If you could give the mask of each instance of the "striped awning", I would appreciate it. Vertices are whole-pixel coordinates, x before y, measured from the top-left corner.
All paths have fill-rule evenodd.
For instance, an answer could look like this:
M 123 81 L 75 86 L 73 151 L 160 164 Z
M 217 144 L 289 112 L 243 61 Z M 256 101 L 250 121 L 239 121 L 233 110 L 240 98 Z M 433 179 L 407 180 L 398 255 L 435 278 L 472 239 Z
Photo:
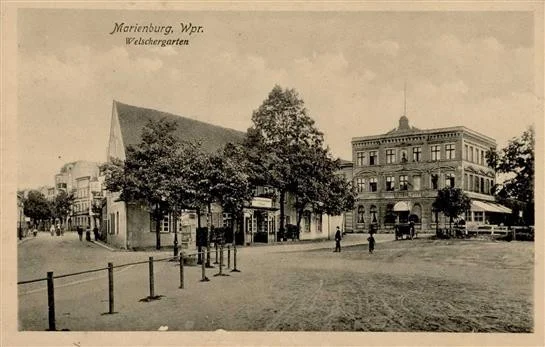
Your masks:
M 502 205 L 495 203 L 480 201 L 476 200 L 472 200 L 471 205 L 471 210 L 474 211 L 482 211 L 486 212 L 497 213 L 510 214 L 512 211 L 508 208 Z

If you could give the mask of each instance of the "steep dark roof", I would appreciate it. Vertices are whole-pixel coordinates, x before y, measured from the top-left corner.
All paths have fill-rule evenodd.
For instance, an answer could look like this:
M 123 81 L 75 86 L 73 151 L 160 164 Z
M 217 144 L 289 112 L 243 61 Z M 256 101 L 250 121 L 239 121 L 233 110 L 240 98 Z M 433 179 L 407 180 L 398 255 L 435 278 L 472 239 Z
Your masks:
M 177 128 L 174 134 L 179 140 L 200 140 L 204 150 L 212 152 L 220 148 L 228 142 L 241 142 L 244 135 L 243 132 L 218 126 L 203 122 L 172 114 L 151 109 L 133 106 L 125 104 L 115 101 L 123 142 L 125 146 L 138 144 L 141 140 L 141 131 L 150 119 L 156 121 L 164 118 L 169 121 L 173 121 L 177 123 Z

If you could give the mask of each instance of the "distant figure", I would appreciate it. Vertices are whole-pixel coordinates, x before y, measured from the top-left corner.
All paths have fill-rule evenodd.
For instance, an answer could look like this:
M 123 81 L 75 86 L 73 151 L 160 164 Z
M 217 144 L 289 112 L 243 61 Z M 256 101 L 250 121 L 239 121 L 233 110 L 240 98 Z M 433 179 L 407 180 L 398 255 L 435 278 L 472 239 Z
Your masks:
M 93 229 L 94 236 L 94 240 L 97 241 L 98 241 L 99 237 L 98 228 L 95 226 Z
M 341 241 L 342 237 L 341 233 L 340 228 L 338 225 L 336 229 L 335 239 L 336 245 L 334 253 L 335 252 L 341 252 Z
M 83 232 L 83 228 L 79 225 L 77 227 L 77 231 L 79 238 L 80 241 L 82 241 Z
M 87 225 L 86 230 L 86 241 L 89 241 L 90 243 L 91 239 L 91 230 L 89 225 Z
M 56 230 L 56 235 L 59 236 L 60 236 L 61 232 L 59 223 L 58 225 L 57 223 Z
M 375 245 L 375 240 L 371 231 L 370 234 L 370 235 L 367 240 L 369 244 L 369 253 L 373 253 Z
M 33 236 L 36 237 L 38 232 L 38 228 L 37 230 L 36 226 L 34 226 L 33 231 Z
M 50 232 L 51 236 L 54 236 L 55 232 L 55 226 L 52 224 L 50 228 Z

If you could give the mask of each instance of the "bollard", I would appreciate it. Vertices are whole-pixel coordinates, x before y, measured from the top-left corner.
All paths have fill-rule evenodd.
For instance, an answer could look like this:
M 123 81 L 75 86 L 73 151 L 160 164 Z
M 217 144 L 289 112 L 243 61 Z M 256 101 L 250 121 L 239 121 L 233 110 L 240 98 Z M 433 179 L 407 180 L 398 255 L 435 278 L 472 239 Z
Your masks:
M 56 331 L 55 312 L 54 286 L 53 277 L 53 272 L 47 272 L 47 282 L 48 304 L 48 309 L 49 331 Z
M 183 256 L 183 252 L 181 252 L 180 255 L 180 260 L 179 258 L 180 266 L 180 287 L 178 288 L 183 289 L 184 287 L 184 273 Z
M 227 245 L 227 255 L 228 253 L 227 262 L 227 268 L 230 269 L 230 264 L 231 260 L 230 253 L 231 255 L 230 249 L 230 245 Z
M 206 277 L 205 273 L 206 269 L 205 271 L 206 266 L 205 262 L 206 261 L 202 261 L 201 264 L 202 271 L 202 275 L 201 282 L 205 282 L 210 280 Z M 203 254 L 203 260 L 204 260 L 204 255 L 204 251 L 202 252 Z
M 111 263 L 108 263 L 108 273 L 109 293 L 109 314 L 113 314 L 114 312 L 114 290 L 113 269 L 113 263 L 109 262 Z
M 155 297 L 154 288 L 154 280 L 153 261 L 153 257 L 149 257 L 149 276 L 150 294 L 150 298 L 154 298 Z
M 214 243 L 215 245 L 215 260 L 213 264 L 218 264 L 218 246 L 216 242 Z
M 234 269 L 230 271 L 233 272 L 239 272 L 241 271 L 237 269 L 237 248 L 235 244 L 233 251 L 233 255 L 234 267 Z

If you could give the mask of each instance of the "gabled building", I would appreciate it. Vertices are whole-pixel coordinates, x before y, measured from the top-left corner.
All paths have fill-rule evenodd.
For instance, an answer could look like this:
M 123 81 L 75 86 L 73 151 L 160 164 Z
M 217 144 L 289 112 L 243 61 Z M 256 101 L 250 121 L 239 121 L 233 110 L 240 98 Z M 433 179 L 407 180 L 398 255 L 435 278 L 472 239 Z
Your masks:
M 495 204 L 492 189 L 495 183 L 495 171 L 486 163 L 486 151 L 497 148 L 495 140 L 485 135 L 462 126 L 434 129 L 420 129 L 410 126 L 407 116 L 401 116 L 398 127 L 384 134 L 352 138 L 352 164 L 345 164 L 344 168 L 347 178 L 351 180 L 358 194 L 355 210 L 345 214 L 345 227 L 348 231 L 366 232 L 371 224 L 377 224 L 381 230 L 392 228 L 396 220 L 414 220 L 421 229 L 433 229 L 437 223 L 445 222 L 444 216 L 437 221 L 432 206 L 438 190 L 444 187 L 455 187 L 463 189 L 472 200 L 472 208 L 465 218 L 468 223 L 482 223 L 500 220 L 511 211 L 506 207 Z
M 197 140 L 201 141 L 204 150 L 210 152 L 216 151 L 229 142 L 237 143 L 243 139 L 244 133 L 236 130 L 226 128 L 152 109 L 138 107 L 114 101 L 112 108 L 111 125 L 107 153 L 108 158 L 126 159 L 126 146 L 139 144 L 141 140 L 141 132 L 149 120 L 158 121 L 162 119 L 175 122 L 177 126 L 174 135 L 177 139 L 186 141 Z M 106 207 L 103 211 L 103 225 L 102 232 L 107 234 L 107 242 L 117 247 L 129 249 L 148 247 L 155 245 L 155 226 L 149 212 L 145 207 L 118 201 L 119 193 L 106 192 Z M 176 230 L 182 231 L 187 230 L 189 235 L 182 237 L 190 242 L 195 242 L 195 227 L 197 223 L 195 213 L 190 212 L 175 222 L 171 216 L 165 216 L 161 228 L 161 245 L 172 245 L 174 240 L 173 227 L 174 223 L 178 223 Z M 211 218 L 218 225 L 223 222 L 221 210 L 214 205 Z
M 141 140 L 141 131 L 149 120 L 157 121 L 164 118 L 177 124 L 174 136 L 180 140 L 200 140 L 205 151 L 214 152 L 229 142 L 237 143 L 242 141 L 244 136 L 242 132 L 151 109 L 133 106 L 114 101 L 112 108 L 111 126 L 107 152 L 108 158 L 126 159 L 126 146 L 139 144 Z M 102 212 L 102 233 L 107 235 L 107 242 L 119 248 L 134 249 L 155 246 L 155 225 L 146 207 L 118 201 L 119 193 L 105 192 L 106 202 Z M 271 243 L 279 241 L 278 231 L 280 223 L 278 202 L 274 198 L 273 190 L 266 187 L 257 187 L 252 201 L 244 210 L 244 220 L 239 221 L 242 225 L 242 234 L 235 237 L 238 243 L 249 245 L 255 242 L 264 243 Z M 187 211 L 176 221 L 169 215 L 165 216 L 160 227 L 162 245 L 172 245 L 174 239 L 173 226 L 177 223 L 176 230 L 181 231 L 181 240 L 194 245 L 196 238 L 197 215 L 193 211 Z M 341 217 L 331 217 L 306 211 L 301 224 L 300 239 L 325 239 L 333 235 L 335 226 L 341 226 Z M 209 222 L 215 227 L 228 227 L 233 222 L 230 215 L 223 212 L 220 206 L 213 204 Z M 295 224 L 296 218 L 295 210 L 289 197 L 285 204 L 286 224 Z M 201 225 L 206 226 L 206 216 L 201 216 Z

